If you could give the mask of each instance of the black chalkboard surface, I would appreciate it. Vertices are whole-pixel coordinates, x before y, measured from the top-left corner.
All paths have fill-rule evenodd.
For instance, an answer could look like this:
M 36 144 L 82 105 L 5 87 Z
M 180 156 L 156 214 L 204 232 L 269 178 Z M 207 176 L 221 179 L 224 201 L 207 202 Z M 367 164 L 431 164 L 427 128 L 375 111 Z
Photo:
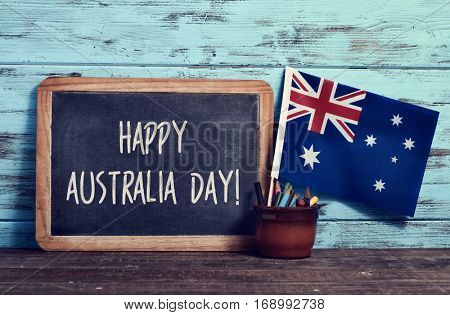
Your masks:
M 233 250 L 246 249 L 253 244 L 254 222 L 252 206 L 255 202 L 253 183 L 257 181 L 267 182 L 264 175 L 269 161 L 272 106 L 272 91 L 265 82 L 257 81 L 173 80 L 135 79 L 51 78 L 40 84 L 38 96 L 37 159 L 37 202 L 36 231 L 38 243 L 45 249 L 58 250 L 70 248 L 82 250 Z M 40 180 L 49 182 L 47 188 Z

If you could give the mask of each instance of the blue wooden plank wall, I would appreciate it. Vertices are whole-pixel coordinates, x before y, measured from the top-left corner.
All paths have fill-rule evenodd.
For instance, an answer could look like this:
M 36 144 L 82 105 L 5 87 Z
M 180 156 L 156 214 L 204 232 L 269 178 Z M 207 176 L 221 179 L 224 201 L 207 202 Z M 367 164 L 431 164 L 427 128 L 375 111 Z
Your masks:
M 449 247 L 450 209 L 450 5 L 447 0 L 373 1 L 348 0 L 344 1 L 291 0 L 279 1 L 231 1 L 223 0 L 151 1 L 135 0 L 107 1 L 78 0 L 74 1 L 0 0 L 0 247 L 34 247 L 35 141 L 36 87 L 44 77 L 74 75 L 112 77 L 186 77 L 263 79 L 271 84 L 275 92 L 275 103 L 279 106 L 283 66 L 290 65 L 311 73 L 436 110 L 441 114 L 420 196 L 416 218 L 407 220 L 355 205 L 329 200 L 321 215 L 317 247 Z

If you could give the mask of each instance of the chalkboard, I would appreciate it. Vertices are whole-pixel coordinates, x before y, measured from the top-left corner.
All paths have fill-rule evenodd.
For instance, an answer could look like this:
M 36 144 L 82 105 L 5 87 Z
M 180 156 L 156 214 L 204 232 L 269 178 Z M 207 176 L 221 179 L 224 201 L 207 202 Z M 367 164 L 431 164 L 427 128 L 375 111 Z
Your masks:
M 42 82 L 38 90 L 37 139 L 36 240 L 46 250 L 244 250 L 253 246 L 254 222 L 252 206 L 255 202 L 253 183 L 260 180 L 266 189 L 272 140 L 273 94 L 267 83 L 260 81 L 226 80 L 126 79 L 76 78 L 50 78 Z

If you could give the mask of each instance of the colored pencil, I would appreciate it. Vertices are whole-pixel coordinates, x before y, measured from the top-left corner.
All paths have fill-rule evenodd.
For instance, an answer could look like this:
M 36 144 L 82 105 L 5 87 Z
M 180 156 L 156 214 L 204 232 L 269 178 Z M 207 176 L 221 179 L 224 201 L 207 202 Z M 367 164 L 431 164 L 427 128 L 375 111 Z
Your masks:
M 275 205 L 276 206 L 278 207 L 281 206 L 281 200 L 282 200 L 284 195 L 288 190 L 290 186 L 290 184 L 288 182 L 284 185 L 283 190 L 283 191 L 279 193 L 279 195 L 277 199 L 277 201 Z
M 279 204 L 281 197 L 281 193 L 282 195 L 280 184 L 278 180 L 276 178 L 275 180 L 275 192 L 274 190 L 275 198 L 273 204 L 273 206 L 277 206 Z
M 257 183 L 254 183 L 254 187 L 258 202 L 258 205 L 265 205 L 264 195 L 263 197 L 261 186 L 259 182 L 255 182 Z
M 295 191 L 292 189 L 290 192 L 290 194 L 288 199 L 286 203 L 286 206 L 289 207 L 290 207 L 291 204 L 295 194 Z
M 310 205 L 310 200 L 311 196 L 309 187 L 306 187 L 305 191 L 305 195 L 303 199 L 304 199 L 305 203 L 305 205 L 309 207 Z
M 287 202 L 290 196 L 290 187 L 286 193 L 282 193 L 282 197 L 278 206 L 281 207 L 285 207 L 287 206 Z
M 291 202 L 289 206 L 290 207 L 295 207 L 297 203 L 297 200 L 301 197 L 297 194 L 295 194 L 294 197 Z
M 305 205 L 305 201 L 301 198 L 299 197 L 297 200 L 296 206 L 299 207 L 304 207 Z
M 313 196 L 310 200 L 310 206 L 312 206 L 316 204 L 317 204 L 317 203 L 319 200 L 317 196 Z

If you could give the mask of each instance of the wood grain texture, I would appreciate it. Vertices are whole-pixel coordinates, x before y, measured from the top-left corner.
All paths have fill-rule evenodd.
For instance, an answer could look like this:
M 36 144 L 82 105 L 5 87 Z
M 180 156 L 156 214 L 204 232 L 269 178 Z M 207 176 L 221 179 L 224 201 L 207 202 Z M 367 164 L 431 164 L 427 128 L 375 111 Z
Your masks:
M 325 198 L 320 199 L 327 204 L 321 211 L 320 220 L 329 227 L 326 232 L 319 232 L 317 246 L 323 247 L 449 247 L 450 219 L 450 198 L 450 180 L 450 149 L 448 141 L 450 134 L 450 92 L 445 88 L 450 74 L 447 70 L 401 70 L 333 69 L 317 69 L 309 68 L 308 72 L 330 78 L 336 78 L 340 82 L 372 90 L 384 95 L 405 100 L 440 111 L 440 118 L 420 196 L 416 216 L 413 220 L 406 220 L 402 229 L 397 229 L 393 222 L 405 220 L 359 205 L 349 204 Z M 281 80 L 283 72 L 283 68 L 227 68 L 207 67 L 203 68 L 191 67 L 148 67 L 28 66 L 0 67 L 0 78 L 0 134 L 8 141 L 2 142 L 4 154 L 0 156 L 0 220 L 8 221 L 2 223 L 0 247 L 36 247 L 33 237 L 34 201 L 35 151 L 36 87 L 45 77 L 53 75 L 71 75 L 75 72 L 84 76 L 143 77 L 155 77 L 263 79 L 270 83 L 274 90 L 276 109 L 280 99 Z M 361 230 L 361 226 L 370 226 L 368 231 Z
M 448 67 L 450 63 L 449 39 L 450 9 L 446 0 L 428 2 L 419 0 L 394 2 L 386 0 L 362 3 L 357 0 L 348 0 L 343 5 L 331 0 L 318 2 L 311 0 L 265 1 L 205 1 L 191 0 L 178 2 L 166 0 L 157 1 L 127 0 L 116 2 L 93 2 L 88 0 L 39 2 L 34 0 L 14 1 L 2 1 L 0 21 L 0 62 L 9 63 L 119 64 L 214 65 L 324 65 L 336 67 L 359 66 Z
M 34 211 L 34 175 L 35 169 L 34 158 L 36 106 L 36 87 L 45 77 L 53 75 L 69 75 L 76 71 L 84 76 L 145 77 L 218 78 L 230 78 L 245 79 L 258 78 L 268 81 L 273 88 L 277 110 L 281 97 L 280 92 L 283 68 L 218 68 L 210 67 L 202 68 L 180 67 L 169 68 L 153 67 L 105 67 L 23 66 L 18 67 L 1 67 L 10 70 L 0 73 L 0 91 L 3 96 L 0 100 L 0 133 L 6 141 L 2 142 L 4 154 L 0 156 L 0 204 L 2 209 Z M 402 99 L 441 112 L 436 133 L 421 192 L 416 219 L 450 219 L 449 207 L 450 203 L 450 183 L 448 175 L 450 171 L 450 146 L 448 142 L 450 134 L 450 91 L 444 88 L 447 84 L 450 72 L 445 70 L 402 70 L 332 69 L 309 69 L 308 72 L 329 78 L 334 78 L 343 83 L 362 87 L 393 98 Z M 320 216 L 326 220 L 376 220 L 385 218 L 392 219 L 389 215 L 357 205 L 340 203 L 329 199 L 329 203 Z
M 45 241 L 51 233 L 51 163 L 52 141 L 51 122 L 52 124 L 52 91 L 47 90 L 38 92 L 37 109 L 36 138 L 36 193 L 35 197 L 36 217 L 36 241 L 42 246 L 46 244 L 40 244 Z
M 109 253 L 85 253 L 75 252 L 55 253 L 27 250 L 0 250 L 0 293 L 11 294 L 187 294 L 448 294 L 450 287 L 450 250 L 392 250 L 365 250 L 330 249 L 326 250 L 314 250 L 311 258 L 300 260 L 261 259 L 253 253 L 130 253 L 123 252 Z
M 133 93 L 150 92 L 173 93 L 192 93 L 257 94 L 259 99 L 259 138 L 258 179 L 266 189 L 270 170 L 270 156 L 272 156 L 273 114 L 273 91 L 269 84 L 260 80 L 216 80 L 194 79 L 94 78 L 65 78 L 57 77 L 44 79 L 38 87 L 37 102 L 36 154 L 36 241 L 42 249 L 62 251 L 72 250 L 93 251 L 118 251 L 122 250 L 137 251 L 238 251 L 248 250 L 254 248 L 254 238 L 250 236 L 235 235 L 225 236 L 218 235 L 192 236 L 92 236 L 55 236 L 51 234 L 52 210 L 51 200 L 52 174 L 51 158 L 52 154 L 52 92 L 128 92 Z
M 32 66 L 28 65 L 10 66 L 0 64 L 0 91 L 2 95 L 0 110 L 0 134 L 35 134 L 36 96 L 36 86 L 48 76 L 67 76 L 74 75 L 86 77 L 128 77 L 147 78 L 151 77 L 168 78 L 246 79 L 260 79 L 269 83 L 274 90 L 275 114 L 278 113 L 281 102 L 281 91 L 284 67 L 193 67 L 185 66 L 173 67 L 95 66 Z M 387 69 L 335 69 L 303 68 L 305 72 L 335 80 L 344 84 L 358 87 L 379 94 L 436 110 L 440 112 L 439 122 L 432 148 L 448 149 L 448 138 L 450 134 L 450 112 L 447 108 L 450 103 L 450 91 L 446 88 L 450 74 L 450 70 L 409 70 Z
M 450 228 L 449 220 L 437 220 L 429 221 L 425 220 L 399 221 L 382 220 L 374 221 L 341 220 L 331 221 L 323 221 L 319 218 L 315 248 L 450 248 L 450 239 L 448 235 Z M 35 224 L 33 221 L 29 222 L 17 221 L 0 221 L 0 247 L 23 248 L 36 248 L 37 244 L 34 237 L 35 229 Z
M 49 76 L 154 77 L 181 78 L 258 79 L 269 81 L 275 92 L 275 118 L 281 103 L 282 65 L 302 67 L 304 71 L 391 97 L 439 111 L 440 115 L 415 218 L 407 221 L 360 205 L 343 203 L 320 196 L 326 204 L 320 216 L 321 224 L 326 227 L 318 235 L 318 247 L 408 247 L 449 247 L 450 234 L 450 91 L 448 87 L 450 76 L 450 28 L 450 7 L 445 0 L 431 1 L 362 1 L 351 0 L 341 3 L 326 0 L 319 5 L 314 0 L 286 1 L 282 5 L 277 1 L 256 1 L 189 0 L 184 2 L 127 0 L 111 3 L 84 0 L 39 2 L 34 0 L 16 2 L 5 0 L 0 6 L 0 246 L 36 246 L 33 237 L 35 170 L 36 88 L 40 81 Z

